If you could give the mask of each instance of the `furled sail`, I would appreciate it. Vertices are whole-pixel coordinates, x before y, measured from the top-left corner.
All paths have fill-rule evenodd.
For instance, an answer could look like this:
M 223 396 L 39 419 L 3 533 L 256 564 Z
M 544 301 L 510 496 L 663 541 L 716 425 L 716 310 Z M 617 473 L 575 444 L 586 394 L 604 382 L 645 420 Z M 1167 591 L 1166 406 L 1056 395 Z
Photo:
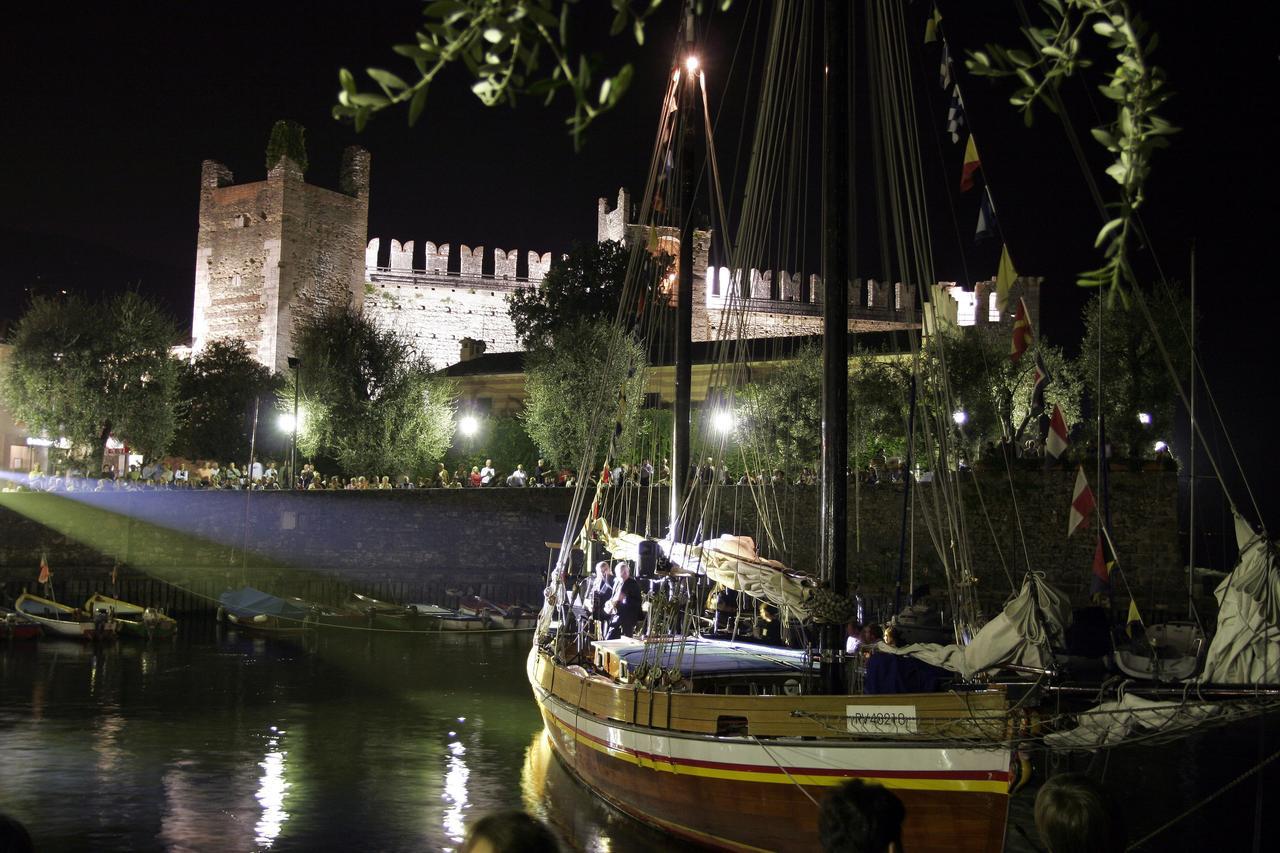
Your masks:
M 760 557 L 752 537 L 725 534 L 693 546 L 659 539 L 658 546 L 670 564 L 673 574 L 704 575 L 717 583 L 780 607 L 786 607 L 801 618 L 809 616 L 809 599 L 816 585 L 812 578 L 792 571 L 780 562 Z M 584 527 L 583 536 L 592 536 L 604 546 L 615 559 L 638 560 L 640 544 L 646 538 L 613 526 L 602 518 L 594 518 Z
M 1064 633 L 1071 620 L 1070 606 L 1066 597 L 1047 583 L 1041 573 L 1032 572 L 1027 575 L 1018 594 L 1008 601 L 1001 613 L 981 628 L 967 645 L 912 644 L 898 649 L 881 643 L 877 651 L 913 657 L 968 677 L 1012 665 L 1043 670 L 1050 668 L 1053 662 L 1052 648 L 1064 646 Z
M 1236 527 L 1239 561 L 1234 571 L 1221 582 L 1215 592 L 1219 607 L 1216 633 L 1209 647 L 1201 680 L 1213 684 L 1280 684 L 1280 575 L 1275 544 L 1254 532 L 1248 523 L 1237 514 Z

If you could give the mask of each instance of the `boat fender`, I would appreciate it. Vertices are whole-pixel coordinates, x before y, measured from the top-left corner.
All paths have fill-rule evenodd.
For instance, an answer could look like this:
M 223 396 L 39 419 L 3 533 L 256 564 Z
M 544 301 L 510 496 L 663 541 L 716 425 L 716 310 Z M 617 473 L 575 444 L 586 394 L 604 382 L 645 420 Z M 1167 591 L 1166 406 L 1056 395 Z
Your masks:
M 1031 750 L 1024 745 L 1020 745 L 1016 752 L 1016 758 L 1013 768 L 1013 776 L 1010 787 L 1010 795 L 1015 794 L 1024 787 L 1030 781 L 1033 771 L 1031 760 Z

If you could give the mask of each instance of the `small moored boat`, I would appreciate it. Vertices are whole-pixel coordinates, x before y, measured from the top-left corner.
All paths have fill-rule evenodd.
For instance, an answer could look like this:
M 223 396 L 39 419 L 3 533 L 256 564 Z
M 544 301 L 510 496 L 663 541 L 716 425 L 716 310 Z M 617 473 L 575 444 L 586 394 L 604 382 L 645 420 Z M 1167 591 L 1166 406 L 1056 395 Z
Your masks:
M 28 619 L 38 624 L 49 635 L 89 640 L 114 639 L 117 633 L 117 623 L 107 611 L 91 614 L 74 607 L 27 593 L 22 593 L 15 603 L 15 609 Z
M 174 635 L 178 622 L 158 609 L 135 604 L 110 597 L 100 593 L 96 593 L 85 602 L 84 611 L 93 614 L 104 609 L 114 617 L 121 635 L 141 637 L 149 639 L 155 637 L 166 638 Z
M 25 640 L 38 638 L 41 632 L 40 626 L 23 615 L 7 608 L 0 607 L 0 639 Z

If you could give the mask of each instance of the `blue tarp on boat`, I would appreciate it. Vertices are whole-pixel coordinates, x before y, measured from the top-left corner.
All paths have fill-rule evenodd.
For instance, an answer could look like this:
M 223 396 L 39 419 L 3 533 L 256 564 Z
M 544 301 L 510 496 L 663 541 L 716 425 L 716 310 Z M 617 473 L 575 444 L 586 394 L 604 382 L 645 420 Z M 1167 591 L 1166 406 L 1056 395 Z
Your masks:
M 241 618 L 250 618 L 261 614 L 299 620 L 303 620 L 307 615 L 306 609 L 292 602 L 250 587 L 245 587 L 239 590 L 229 590 L 220 595 L 219 600 L 222 606 L 230 613 Z

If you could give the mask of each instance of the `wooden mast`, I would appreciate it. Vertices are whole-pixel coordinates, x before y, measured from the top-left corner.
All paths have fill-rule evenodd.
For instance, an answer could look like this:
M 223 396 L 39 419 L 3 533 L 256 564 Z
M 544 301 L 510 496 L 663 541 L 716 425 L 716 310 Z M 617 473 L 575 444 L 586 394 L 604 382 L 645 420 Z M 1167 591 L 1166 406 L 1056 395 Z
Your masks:
M 825 0 L 825 41 L 822 197 L 823 239 L 822 253 L 823 297 L 823 402 L 820 542 L 821 576 L 836 594 L 847 595 L 847 480 L 848 458 L 847 438 L 848 310 L 849 262 L 848 251 L 848 209 L 850 193 L 847 156 L 848 44 L 848 0 Z M 839 691 L 841 668 L 837 662 L 836 649 L 843 647 L 841 626 L 827 626 L 823 644 L 823 669 L 828 690 Z
M 680 506 L 689 479 L 692 475 L 690 445 L 691 395 L 691 356 L 694 240 L 693 207 L 695 128 L 694 115 L 699 71 L 695 50 L 693 10 L 691 5 L 686 7 L 684 65 L 681 69 L 679 166 L 680 180 L 680 196 L 677 210 L 680 228 L 678 253 L 677 310 L 675 341 L 675 389 L 672 462 L 671 469 L 671 534 L 673 543 L 681 541 Z

